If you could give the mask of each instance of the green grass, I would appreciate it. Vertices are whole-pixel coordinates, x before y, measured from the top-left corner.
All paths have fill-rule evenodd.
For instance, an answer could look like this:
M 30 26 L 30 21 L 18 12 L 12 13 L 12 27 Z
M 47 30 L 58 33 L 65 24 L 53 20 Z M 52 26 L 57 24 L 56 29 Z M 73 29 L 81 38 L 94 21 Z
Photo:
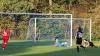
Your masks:
M 9 42 L 6 49 L 5 48 L 4 52 L 0 46 L 0 56 L 100 56 L 100 48 L 86 48 L 86 50 L 82 49 L 81 48 L 80 53 L 77 53 L 76 50 L 75 46 L 73 47 L 68 48 L 70 47 L 57 47 L 53 46 L 53 42 L 47 41 L 45 41 L 34 43 L 31 41 L 17 41 L 13 40 L 15 41 L 9 41 Z M 95 41 L 95 43 L 98 47 L 100 44 L 100 42 L 99 41 Z M 1 47 L 1 43 L 0 41 L 0 45 Z

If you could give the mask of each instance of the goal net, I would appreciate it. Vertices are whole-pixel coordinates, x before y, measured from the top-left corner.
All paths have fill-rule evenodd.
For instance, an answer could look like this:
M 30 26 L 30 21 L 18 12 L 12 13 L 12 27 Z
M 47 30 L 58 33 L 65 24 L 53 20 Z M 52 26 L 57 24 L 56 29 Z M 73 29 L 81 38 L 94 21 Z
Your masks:
M 82 29 L 83 35 L 83 39 L 86 39 L 91 41 L 91 19 L 78 18 L 73 18 L 72 22 L 73 20 L 73 36 L 77 36 L 76 35 L 79 25 Z
M 29 23 L 27 35 L 27 39 L 30 39 L 28 40 L 33 39 L 34 42 L 39 41 L 53 41 L 54 43 L 55 37 L 58 37 L 59 39 L 59 41 L 63 42 L 67 41 L 66 42 L 70 43 L 70 46 L 72 46 L 72 15 L 70 14 L 42 14 L 40 15 L 34 15 L 29 21 Z

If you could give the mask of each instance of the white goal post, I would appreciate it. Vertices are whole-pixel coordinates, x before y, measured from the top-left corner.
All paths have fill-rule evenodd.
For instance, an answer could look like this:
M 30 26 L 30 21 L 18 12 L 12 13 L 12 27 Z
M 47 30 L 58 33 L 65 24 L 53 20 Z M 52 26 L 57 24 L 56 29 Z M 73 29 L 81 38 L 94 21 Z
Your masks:
M 69 35 L 70 33 L 70 46 L 72 46 L 72 14 L 43 14 L 41 14 L 45 16 L 49 15 L 50 17 L 45 17 L 41 18 L 43 17 L 36 18 L 38 17 L 32 18 L 29 20 L 29 25 L 27 35 L 27 38 L 31 36 L 28 35 L 31 35 L 29 34 L 33 32 L 30 32 L 31 27 L 30 29 L 29 27 L 33 25 L 30 24 L 34 23 L 34 25 L 35 23 L 34 28 L 35 26 L 34 31 L 35 29 L 34 34 L 35 34 L 33 40 L 34 38 L 35 43 L 36 41 L 36 39 L 37 35 L 36 37 L 37 33 L 37 21 L 38 19 L 43 20 L 43 19 L 48 20 L 56 20 L 54 19 L 63 20 L 68 20 L 69 19 L 70 24 L 69 22 L 70 28 L 69 32 L 70 30 Z M 51 17 L 53 16 L 64 16 L 60 18 L 61 17 Z M 65 17 L 68 15 L 69 17 L 70 18 Z M 33 20 L 35 22 L 30 22 Z M 45 27 L 45 26 L 44 25 L 44 27 Z

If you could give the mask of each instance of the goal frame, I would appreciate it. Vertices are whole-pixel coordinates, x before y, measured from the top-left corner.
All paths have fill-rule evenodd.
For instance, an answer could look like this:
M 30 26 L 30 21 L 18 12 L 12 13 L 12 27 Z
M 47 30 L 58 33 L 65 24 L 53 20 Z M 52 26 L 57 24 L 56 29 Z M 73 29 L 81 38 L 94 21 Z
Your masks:
M 81 20 L 85 21 L 85 20 L 89 21 L 89 41 L 92 41 L 92 19 L 90 18 L 85 19 L 87 18 L 73 18 L 72 21 L 75 20 Z M 85 27 L 85 22 L 84 25 Z
M 69 18 L 32 18 L 29 20 L 29 24 L 30 26 L 30 21 L 34 19 L 35 21 L 35 31 L 34 35 L 35 33 L 34 42 L 36 42 L 36 32 L 37 28 L 36 24 L 37 26 L 37 21 L 35 20 L 40 19 L 69 19 Z M 70 18 L 70 22 L 71 23 L 70 26 L 71 27 L 70 32 L 70 46 L 72 46 L 72 18 Z

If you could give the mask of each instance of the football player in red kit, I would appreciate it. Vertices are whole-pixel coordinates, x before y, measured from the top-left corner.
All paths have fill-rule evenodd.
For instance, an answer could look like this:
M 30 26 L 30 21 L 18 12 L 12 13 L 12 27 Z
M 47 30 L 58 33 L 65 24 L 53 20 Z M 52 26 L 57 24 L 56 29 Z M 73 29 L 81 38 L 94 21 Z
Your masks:
M 3 50 L 5 49 L 10 35 L 10 29 L 8 27 L 4 27 L 2 30 L 2 36 L 3 42 L 2 46 Z

